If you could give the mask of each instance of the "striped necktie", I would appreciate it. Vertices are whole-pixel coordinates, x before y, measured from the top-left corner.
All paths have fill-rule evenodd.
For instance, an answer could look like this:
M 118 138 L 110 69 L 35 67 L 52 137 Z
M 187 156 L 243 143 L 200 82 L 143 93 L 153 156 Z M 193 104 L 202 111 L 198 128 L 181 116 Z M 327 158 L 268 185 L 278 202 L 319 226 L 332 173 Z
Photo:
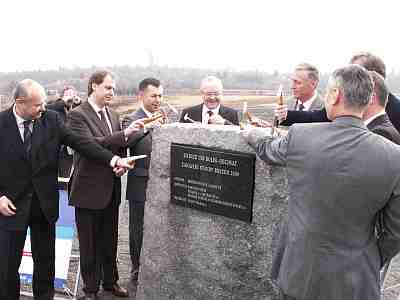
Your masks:
M 23 122 L 24 126 L 24 145 L 26 154 L 29 159 L 32 146 L 32 134 L 30 126 L 32 124 L 32 120 L 28 120 Z
M 111 134 L 111 132 L 107 122 L 106 119 L 104 112 L 101 109 L 99 112 L 100 118 L 102 122 L 107 130 L 107 133 L 110 134 Z
M 210 117 L 214 114 L 213 111 L 209 110 L 207 112 L 208 116 L 209 114 L 208 124 L 212 124 L 210 122 Z

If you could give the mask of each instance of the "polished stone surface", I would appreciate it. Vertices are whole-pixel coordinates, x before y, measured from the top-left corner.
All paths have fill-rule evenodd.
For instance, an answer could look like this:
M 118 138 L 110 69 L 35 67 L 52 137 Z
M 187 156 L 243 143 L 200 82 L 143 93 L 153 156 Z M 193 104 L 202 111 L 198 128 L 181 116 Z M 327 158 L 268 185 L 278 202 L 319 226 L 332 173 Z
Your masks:
M 255 188 L 253 210 L 253 220 L 251 224 L 242 221 L 170 204 L 170 142 L 205 146 L 254 153 L 239 134 L 239 128 L 235 126 L 205 126 L 197 124 L 179 124 L 175 123 L 156 128 L 153 134 L 153 148 L 145 213 L 144 240 L 139 282 L 136 299 L 219 299 L 277 299 L 277 291 L 269 278 L 271 265 L 273 236 L 286 211 L 287 183 L 284 169 L 267 165 L 257 158 L 256 165 Z

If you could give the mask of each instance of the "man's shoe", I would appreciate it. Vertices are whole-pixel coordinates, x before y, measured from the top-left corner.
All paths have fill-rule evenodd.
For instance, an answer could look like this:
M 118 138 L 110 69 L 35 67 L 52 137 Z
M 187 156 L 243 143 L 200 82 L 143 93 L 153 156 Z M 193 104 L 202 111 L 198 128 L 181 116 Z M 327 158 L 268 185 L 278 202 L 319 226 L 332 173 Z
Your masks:
M 93 293 L 87 293 L 89 294 L 84 294 L 86 295 L 79 299 L 84 300 L 98 300 L 97 294 Z
M 114 296 L 121 297 L 128 297 L 129 295 L 128 291 L 126 289 L 119 286 L 118 283 L 116 283 L 110 288 L 104 288 L 105 291 L 107 291 L 111 292 Z

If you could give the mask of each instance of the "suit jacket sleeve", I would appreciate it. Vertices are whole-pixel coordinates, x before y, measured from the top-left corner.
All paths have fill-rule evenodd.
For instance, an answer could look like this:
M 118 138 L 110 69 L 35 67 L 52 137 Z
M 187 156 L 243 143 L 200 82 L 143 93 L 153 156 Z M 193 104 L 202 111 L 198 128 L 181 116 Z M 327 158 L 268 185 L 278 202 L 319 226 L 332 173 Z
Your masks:
M 97 143 L 94 139 L 77 134 L 63 124 L 58 117 L 57 120 L 57 127 L 59 128 L 60 136 L 62 144 L 66 145 L 88 157 L 94 160 L 97 160 L 109 165 L 114 155 L 112 152 L 104 148 Z
M 290 129 L 288 135 L 283 137 L 273 138 L 267 135 L 265 129 L 254 128 L 250 130 L 248 134 L 245 138 L 249 144 L 256 152 L 260 159 L 274 165 L 285 166 L 286 164 L 286 157 L 288 146 L 288 142 L 290 138 L 291 133 Z
M 231 119 L 232 124 L 237 125 L 239 125 L 239 120 L 238 113 L 235 109 L 234 111 L 233 109 Z
M 187 109 L 183 109 L 180 116 L 179 122 L 184 123 L 188 123 L 188 121 L 184 120 L 184 117 L 187 112 Z
M 288 126 L 289 126 L 296 123 L 302 123 L 323 122 L 328 122 L 330 121 L 327 117 L 325 108 L 320 110 L 306 111 L 299 111 L 289 110 L 287 116 L 286 120 L 281 123 L 281 125 Z
M 68 114 L 67 121 L 67 125 L 72 131 L 81 136 L 91 137 L 95 140 L 102 146 L 108 149 L 113 150 L 116 146 L 121 148 L 126 146 L 126 142 L 125 137 L 123 131 L 118 131 L 108 136 L 97 137 L 93 137 L 93 135 L 88 126 L 87 122 L 85 122 L 84 117 L 79 111 L 73 110 Z
M 400 182 L 398 182 L 396 187 L 389 200 L 385 206 L 380 212 L 382 216 L 382 223 L 381 221 L 382 231 L 378 240 L 378 246 L 380 251 L 381 257 L 381 266 L 382 266 L 397 254 L 400 250 Z
M 386 106 L 386 111 L 389 118 L 392 123 L 399 133 L 400 131 L 400 100 L 395 96 L 391 93 L 389 93 L 388 100 L 388 102 Z
M 60 100 L 58 100 L 52 103 L 47 105 L 46 108 L 49 109 L 59 112 L 63 112 L 65 108 L 65 104 L 64 101 Z
M 134 133 L 128 138 L 127 142 L 127 146 L 132 147 L 134 147 L 141 138 L 142 138 L 150 132 L 148 130 L 145 134 L 144 129 L 142 129 Z M 134 117 L 130 116 L 127 116 L 123 118 L 122 123 L 122 128 L 125 129 L 136 120 Z
M 63 100 L 59 99 L 52 103 L 47 105 L 46 108 L 50 110 L 52 110 L 58 113 L 60 118 L 61 118 L 62 122 L 64 122 L 66 121 L 66 117 L 65 104 Z

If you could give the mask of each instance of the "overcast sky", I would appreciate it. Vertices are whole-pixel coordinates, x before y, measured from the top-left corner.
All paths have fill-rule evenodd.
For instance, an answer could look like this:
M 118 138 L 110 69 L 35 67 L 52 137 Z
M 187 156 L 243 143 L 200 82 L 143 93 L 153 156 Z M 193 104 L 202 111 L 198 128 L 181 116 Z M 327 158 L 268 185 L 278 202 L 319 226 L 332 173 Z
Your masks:
M 1 38 L 0 72 L 20 70 L 54 69 L 60 67 L 76 67 L 126 65 L 148 65 L 152 57 L 156 64 L 173 66 L 261 70 L 270 72 L 277 70 L 284 72 L 289 71 L 299 62 L 313 63 L 322 71 L 327 72 L 348 62 L 352 54 L 359 51 L 370 51 L 382 57 L 390 69 L 400 70 L 400 48 L 398 38 L 400 18 L 400 5 L 398 1 L 372 0 L 299 1 L 293 0 L 260 1 L 188 0 L 125 0 L 104 1 L 100 0 L 38 0 L 34 1 L 2 0 L 0 5 L 2 13 L 0 18 Z

